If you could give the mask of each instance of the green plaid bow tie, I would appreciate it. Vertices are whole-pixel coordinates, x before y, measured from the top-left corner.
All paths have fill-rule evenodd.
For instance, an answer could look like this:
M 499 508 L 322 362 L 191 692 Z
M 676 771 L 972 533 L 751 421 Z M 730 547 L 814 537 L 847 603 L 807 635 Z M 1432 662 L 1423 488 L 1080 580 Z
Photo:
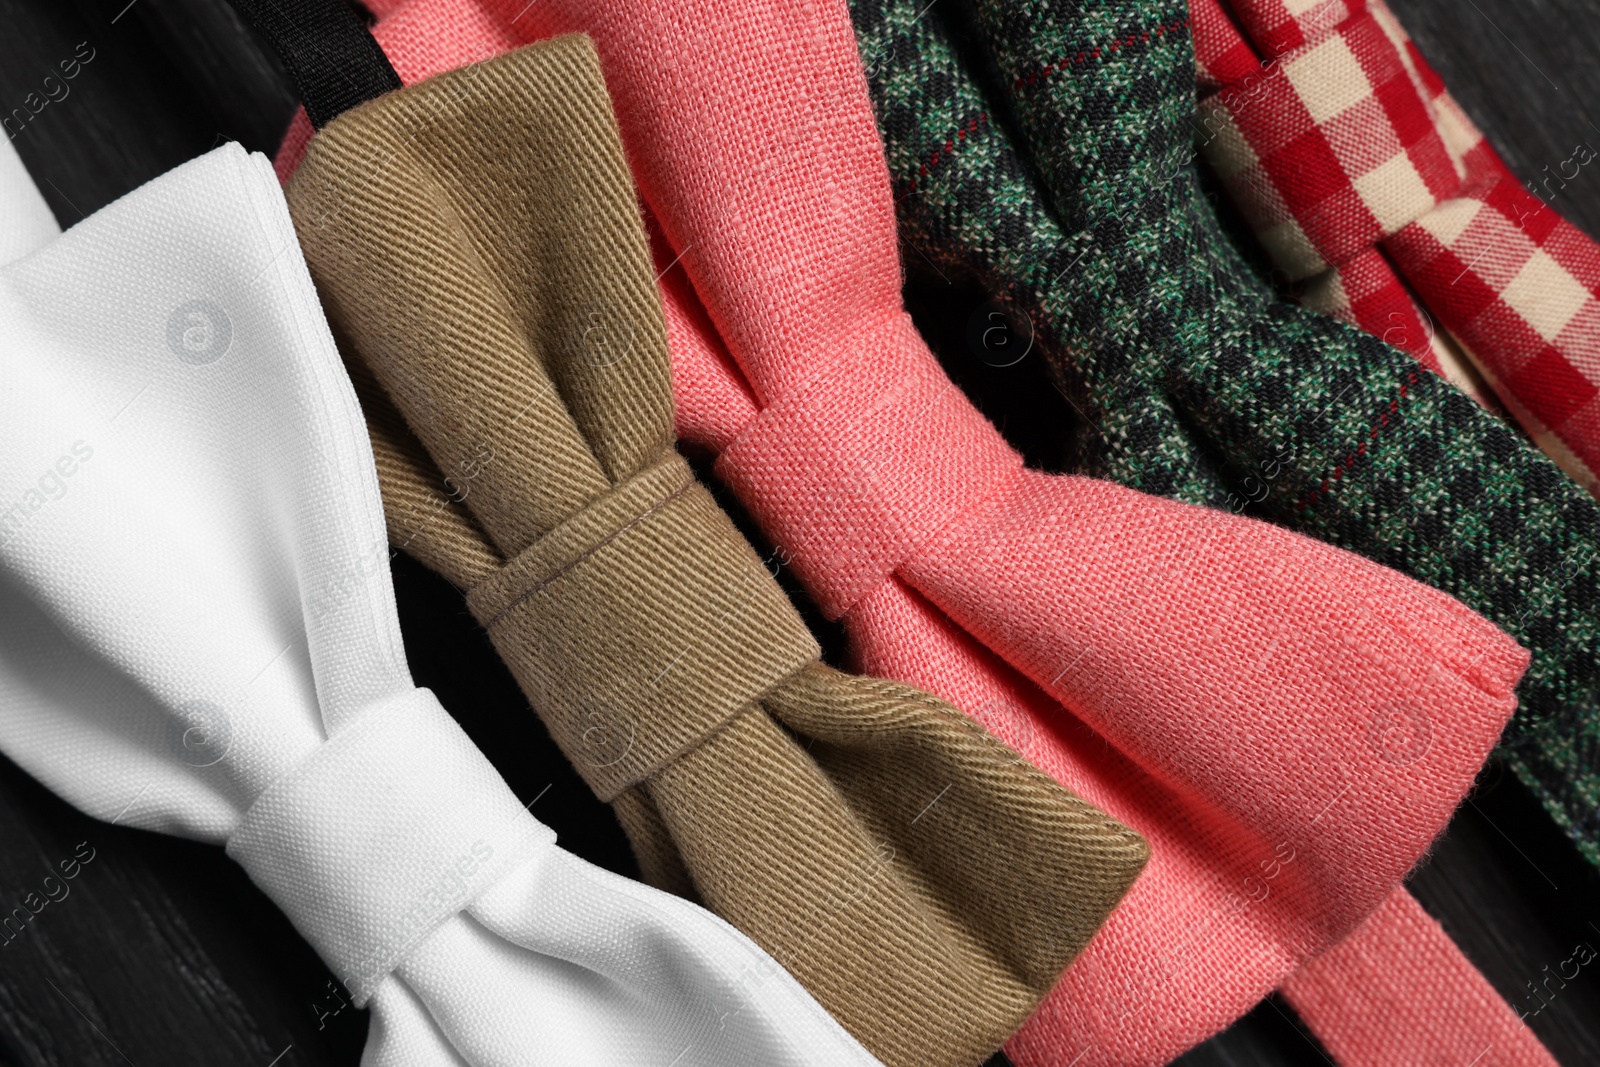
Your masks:
M 1534 652 L 1502 753 L 1591 861 L 1600 864 L 1600 592 L 1595 565 L 1600 506 L 1504 424 L 1406 354 L 1344 324 L 1279 301 L 1264 274 L 1243 259 L 1203 191 L 1193 161 L 1194 65 L 1185 0 L 978 1 L 972 10 L 918 0 L 852 0 L 853 15 L 896 190 L 902 238 L 941 269 L 972 279 L 1030 321 L 1055 383 L 1086 426 L 1068 442 L 1068 468 L 1185 501 L 1241 510 L 1348 548 L 1444 590 L 1505 628 Z

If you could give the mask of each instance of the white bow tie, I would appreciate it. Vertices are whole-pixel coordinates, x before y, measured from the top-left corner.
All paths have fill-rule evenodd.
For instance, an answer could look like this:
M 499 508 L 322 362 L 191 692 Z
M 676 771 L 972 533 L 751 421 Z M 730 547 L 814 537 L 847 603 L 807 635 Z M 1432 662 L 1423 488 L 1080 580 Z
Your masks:
M 60 236 L 10 148 L 0 152 L 0 255 L 27 255 L 0 270 L 0 702 L 0 749 L 59 794 L 98 818 L 224 844 L 373 1015 L 364 1065 L 877 1065 L 778 964 L 726 923 L 692 904 L 596 868 L 561 850 L 406 666 L 388 572 L 388 548 L 366 427 L 324 321 L 270 164 L 230 144 L 149 183 Z

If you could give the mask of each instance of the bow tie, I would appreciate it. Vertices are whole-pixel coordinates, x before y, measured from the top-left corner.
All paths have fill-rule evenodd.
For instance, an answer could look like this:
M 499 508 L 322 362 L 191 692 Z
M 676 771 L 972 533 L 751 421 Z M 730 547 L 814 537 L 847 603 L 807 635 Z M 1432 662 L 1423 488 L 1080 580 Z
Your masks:
M 1282 273 L 1305 289 L 1300 300 L 1405 349 L 1434 371 L 1445 372 L 1459 342 L 1533 440 L 1593 493 L 1600 438 L 1591 428 L 1600 373 L 1600 248 L 1539 198 L 1525 190 L 1451 97 L 1382 0 L 1339 0 L 1298 16 L 1267 0 L 1235 3 L 1248 40 L 1214 0 L 1196 0 L 1195 41 L 1202 84 L 1223 83 L 1199 104 L 1207 126 L 1205 155 Z M 1600 727 L 1600 651 L 1594 559 L 1600 511 L 1531 463 L 1523 474 L 1528 502 L 1455 500 L 1473 508 L 1443 531 L 1441 546 L 1462 543 L 1450 534 L 1489 515 L 1493 520 L 1478 552 L 1429 576 L 1423 558 L 1400 568 L 1430 580 L 1506 627 L 1533 650 L 1534 660 L 1521 693 L 1524 712 L 1513 724 L 1506 758 L 1591 862 L 1600 864 L 1600 766 L 1591 753 Z M 1468 461 L 1475 450 L 1496 467 L 1506 446 L 1445 451 Z M 1321 188 L 1304 175 L 1339 176 L 1338 188 Z M 1321 153 L 1315 166 L 1296 154 Z M 1491 480 L 1506 482 L 1506 473 L 1491 468 Z
M 717 19 L 674 5 L 487 5 L 471 13 L 459 0 L 415 0 L 375 28 L 403 81 L 417 82 L 512 37 L 532 40 L 580 28 L 595 36 L 630 162 L 655 220 L 681 434 L 720 453 L 716 466 L 826 612 L 844 621 L 863 669 L 921 686 L 970 711 L 1054 777 L 1147 836 L 1153 849 L 1147 870 L 1024 1031 L 1048 1040 L 1035 1062 L 1161 1063 L 1215 1031 L 1383 904 L 1460 797 L 1508 714 L 1525 657 L 1505 636 L 1445 596 L 1359 558 L 1259 522 L 1144 496 L 1104 482 L 1031 472 L 947 380 L 902 312 L 891 193 L 845 11 L 826 16 L 753 3 Z M 1384 911 L 1443 935 L 1401 893 Z M 1007 1049 L 1026 1056 L 1042 1047 L 1022 1040 Z M 291 168 L 296 145 L 287 143 L 279 165 Z
M 1197 114 L 1206 127 L 1203 151 L 1251 228 L 1286 279 L 1305 288 L 1301 301 L 1405 348 L 1436 372 L 1453 347 L 1431 326 L 1435 319 L 1478 365 L 1530 436 L 1592 492 L 1600 490 L 1600 433 L 1594 420 L 1600 405 L 1600 248 L 1547 204 L 1596 154 L 1584 144 L 1551 175 L 1525 189 L 1449 94 L 1382 0 L 1335 0 L 1303 11 L 1276 0 L 1239 0 L 1230 4 L 1237 26 L 1218 0 L 1195 0 L 1197 72 L 1204 92 Z
M 230 144 L 145 185 L 0 273 L 0 369 L 16 411 L 0 429 L 0 599 L 0 743 L 11 758 L 84 811 L 103 819 L 224 844 L 372 1014 L 366 1064 L 788 1063 L 876 1064 L 769 956 L 721 920 L 690 903 L 589 866 L 559 848 L 430 694 L 410 681 L 396 619 L 377 484 L 360 412 L 318 305 L 279 186 L 267 162 Z
M 1029 315 L 1062 389 L 1099 433 L 1076 458 L 1082 466 L 1185 499 L 1225 503 L 1223 492 L 1241 474 L 1207 457 L 1266 455 L 1269 443 L 1291 443 L 1244 483 L 1268 494 L 1274 517 L 1327 536 L 1319 512 L 1284 508 L 1314 477 L 1327 479 L 1309 495 L 1327 509 L 1348 495 L 1352 506 L 1331 529 L 1347 544 L 1368 550 L 1376 534 L 1403 548 L 1413 532 L 1453 521 L 1464 547 L 1479 539 L 1546 537 L 1497 520 L 1484 529 L 1484 511 L 1424 510 L 1436 500 L 1419 487 L 1433 436 L 1476 434 L 1478 449 L 1455 448 L 1450 455 L 1463 467 L 1482 454 L 1518 462 L 1489 489 L 1526 493 L 1525 512 L 1542 514 L 1536 491 L 1554 486 L 1581 510 L 1591 503 L 1491 418 L 1384 346 L 1342 327 L 1278 305 L 1239 265 L 1185 169 L 1188 59 L 1182 8 L 1128 7 L 1112 24 L 1022 15 L 996 4 L 981 5 L 974 49 L 991 57 L 1015 114 L 1026 161 L 957 57 L 937 16 L 919 20 L 914 4 L 857 4 L 861 52 L 882 119 L 907 236 L 946 270 L 973 274 Z M 1457 1048 L 1468 1061 L 1485 1045 L 1541 1063 L 1545 1054 L 1449 941 L 1428 930 L 1430 958 L 1454 965 L 1410 970 L 1424 926 L 1414 903 L 1399 893 L 1356 936 L 1290 978 L 1284 989 L 1328 1045 L 1348 1063 L 1413 1062 L 1406 1040 Z M 1415 494 L 1382 493 L 1377 504 L 1418 509 L 1409 528 L 1356 495 L 1372 466 Z M 1359 435 L 1361 468 L 1323 475 L 1329 433 Z M 1563 578 L 1547 554 L 1523 561 L 1504 551 L 1549 593 Z M 1550 679 L 1568 663 L 1546 626 L 1535 626 Z M 1391 1004 L 1379 1025 L 1355 989 L 1386 989 Z M 1496 614 L 1508 627 L 1530 622 L 1521 598 Z M 1581 525 L 1552 524 L 1586 559 Z M 1440 570 L 1425 556 L 1411 567 L 1418 576 L 1436 578 Z M 1450 481 L 1453 496 L 1473 491 L 1466 470 Z M 1505 593 L 1482 574 L 1488 607 Z M 1346 391 L 1356 396 L 1352 411 L 1337 407 Z M 1389 399 L 1398 379 L 1405 408 Z
M 1022 32 L 987 36 L 1022 135 L 1015 141 L 947 40 L 938 12 L 919 20 L 908 2 L 855 6 L 861 49 L 884 130 L 904 238 L 946 271 L 972 276 L 1028 317 L 1058 387 L 1089 425 L 1072 460 L 1075 469 L 1190 502 L 1252 512 L 1363 554 L 1443 589 L 1518 637 L 1534 655 L 1502 752 L 1591 860 L 1600 863 L 1600 769 L 1593 760 L 1600 638 L 1595 563 L 1600 507 L 1500 421 L 1390 347 L 1345 325 L 1283 305 L 1242 262 L 1184 162 L 1192 157 L 1187 53 L 1181 5 L 1130 11 L 1128 35 L 1071 27 L 1085 42 L 1049 56 L 1016 43 Z M 1163 94 L 1148 104 L 1105 100 L 1106 64 L 1155 72 L 1158 60 Z M 1259 93 L 1248 106 L 1268 109 Z
M 333 328 L 389 399 L 368 395 L 391 538 L 456 583 L 553 736 L 600 798 L 614 805 L 650 882 L 692 895 L 754 938 L 884 1063 L 908 1066 L 978 1064 L 1020 1027 L 1127 890 L 1149 852 L 1143 840 L 1058 786 L 949 705 L 902 685 L 846 675 L 818 663 L 819 648 L 766 567 L 674 449 L 667 342 L 645 234 L 592 45 L 572 35 L 384 96 L 324 127 L 288 189 L 289 202 Z

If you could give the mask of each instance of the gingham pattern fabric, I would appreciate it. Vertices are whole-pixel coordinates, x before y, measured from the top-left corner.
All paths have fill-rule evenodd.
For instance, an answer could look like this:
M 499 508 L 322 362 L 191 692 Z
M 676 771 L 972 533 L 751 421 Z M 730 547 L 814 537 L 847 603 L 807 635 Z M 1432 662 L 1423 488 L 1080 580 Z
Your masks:
M 1595 578 L 1600 507 L 1500 419 L 1377 337 L 1285 302 L 1230 238 L 1197 178 L 1189 39 L 1161 28 L 1184 24 L 1184 11 L 1170 2 L 1095 7 L 1074 42 L 986 91 L 959 59 L 943 11 L 908 0 L 854 0 L 853 16 L 893 179 L 902 240 L 952 278 L 968 277 L 1034 324 L 1035 344 L 1078 424 L 1064 431 L 1061 466 L 1178 499 L 1243 511 L 1342 545 L 1449 592 L 1506 628 L 1534 652 L 1501 752 L 1593 863 L 1600 863 L 1600 585 Z M 1014 141 L 1006 111 L 1029 77 L 1060 79 L 1083 68 L 1097 79 L 1081 103 L 1038 116 L 1034 143 Z M 1156 60 L 1180 74 L 1151 73 Z
M 1413 297 L 1380 247 L 1370 246 L 1354 251 L 1336 267 L 1288 287 L 1302 305 L 1345 320 L 1412 354 L 1429 369 L 1450 379 L 1486 406 L 1498 406 L 1476 372 Z M 1230 85 L 1229 94 L 1244 92 L 1247 100 L 1261 90 L 1251 91 L 1257 82 L 1275 72 L 1283 74 L 1275 58 L 1266 66 L 1217 0 L 1193 0 L 1190 6 L 1196 52 L 1196 72 L 1202 104 L 1196 118 L 1198 140 L 1204 146 L 1231 128 L 1230 110 L 1217 98 L 1223 85 Z M 1282 8 L 1262 12 L 1261 31 L 1272 43 L 1272 56 L 1306 44 L 1302 23 Z M 1312 28 L 1337 25 L 1352 14 L 1344 0 L 1326 0 L 1305 14 L 1304 23 Z M 1445 133 L 1475 133 L 1462 115 L 1464 126 L 1446 125 Z M 1444 143 L 1459 156 L 1463 137 L 1451 135 Z M 1271 14 L 1281 16 L 1265 25 Z
M 1382 1 L 1334 0 L 1296 14 L 1290 0 L 1236 0 L 1240 31 L 1217 0 L 1194 0 L 1196 44 L 1203 95 L 1198 116 L 1205 155 L 1277 267 L 1292 282 L 1305 282 L 1301 300 L 1404 347 L 1437 372 L 1449 368 L 1449 342 L 1438 338 L 1434 319 L 1457 341 L 1513 414 L 1551 456 L 1592 492 L 1600 464 L 1600 248 L 1517 181 L 1451 98 Z M 1544 180 L 1543 195 L 1554 196 L 1560 177 Z
M 1229 120 L 1207 144 L 1207 157 L 1278 266 L 1293 280 L 1308 278 L 1370 246 L 1429 210 L 1458 185 L 1460 176 L 1398 50 L 1370 9 L 1346 20 L 1318 43 L 1304 45 L 1235 88 L 1230 84 L 1199 105 L 1208 119 L 1208 105 L 1220 107 Z

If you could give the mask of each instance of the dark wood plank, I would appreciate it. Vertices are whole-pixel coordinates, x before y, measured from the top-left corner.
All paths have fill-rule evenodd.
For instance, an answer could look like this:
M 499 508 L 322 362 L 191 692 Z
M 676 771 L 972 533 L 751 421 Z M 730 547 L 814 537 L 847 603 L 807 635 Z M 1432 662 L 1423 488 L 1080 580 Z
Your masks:
M 1565 217 L 1592 236 L 1600 235 L 1600 158 L 1593 158 L 1562 188 L 1560 165 L 1581 143 L 1600 153 L 1600 12 L 1587 0 L 1389 0 L 1390 6 L 1461 105 L 1522 181 L 1540 183 L 1554 175 L 1550 186 L 1539 185 L 1540 193 Z

